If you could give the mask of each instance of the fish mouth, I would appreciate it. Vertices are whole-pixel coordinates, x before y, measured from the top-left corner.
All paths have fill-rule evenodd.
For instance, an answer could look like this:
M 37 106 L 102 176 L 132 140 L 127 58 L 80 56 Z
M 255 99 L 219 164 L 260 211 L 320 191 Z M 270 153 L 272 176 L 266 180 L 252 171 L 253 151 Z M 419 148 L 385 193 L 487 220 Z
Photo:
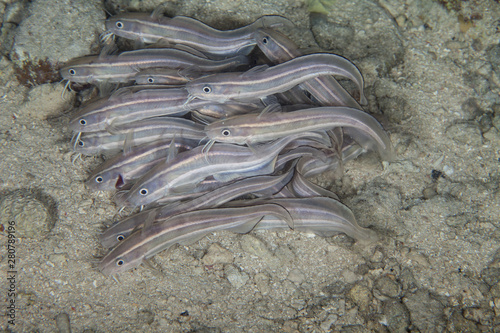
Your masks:
M 118 177 L 117 182 L 116 180 L 115 188 L 118 189 L 122 189 L 125 184 L 123 178 L 121 174 Z

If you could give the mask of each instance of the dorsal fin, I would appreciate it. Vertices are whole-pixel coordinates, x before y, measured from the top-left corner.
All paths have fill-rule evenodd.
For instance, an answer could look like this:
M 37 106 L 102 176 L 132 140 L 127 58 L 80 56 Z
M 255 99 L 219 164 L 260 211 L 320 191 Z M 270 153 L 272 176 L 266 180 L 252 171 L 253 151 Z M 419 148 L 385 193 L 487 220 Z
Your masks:
M 279 104 L 279 102 L 278 98 L 274 95 L 268 95 L 270 96 L 266 96 L 262 98 L 261 97 L 262 104 L 266 105 L 264 106 L 275 104 Z
M 173 160 L 177 155 L 178 151 L 175 142 L 175 133 L 174 135 L 169 146 L 167 158 L 167 161 Z
M 187 45 L 180 44 L 176 44 L 172 47 L 179 50 L 184 51 L 204 59 L 209 59 L 205 54 L 197 49 L 194 48 Z
M 240 75 L 242 77 L 246 77 L 253 74 L 260 73 L 264 71 L 268 68 L 269 68 L 269 65 L 265 64 L 264 65 L 260 65 L 256 66 L 245 72 Z
M 132 153 L 132 148 L 134 145 L 134 141 L 133 143 L 134 138 L 134 134 L 133 130 L 131 130 L 126 133 L 126 134 L 123 147 L 123 154 L 124 156 L 128 155 Z
M 158 21 L 164 16 L 165 10 L 166 9 L 164 4 L 160 4 L 154 9 L 150 16 L 153 19 Z
M 280 104 L 278 103 L 276 104 L 272 104 L 265 107 L 260 113 L 257 117 L 257 119 L 258 119 L 262 118 L 260 117 L 268 113 L 279 112 L 283 111 L 282 110 L 282 108 Z
M 157 211 L 154 209 L 152 209 L 147 215 L 144 221 L 143 227 L 142 228 L 141 232 L 143 235 L 145 231 L 149 230 L 149 229 L 153 224 L 155 220 L 156 214 L 157 216 Z
M 178 74 L 182 77 L 190 81 L 196 78 L 198 78 L 202 76 L 203 75 L 201 70 L 198 66 L 192 65 L 186 68 L 178 70 Z
M 106 58 L 111 56 L 117 51 L 117 47 L 115 43 L 111 40 L 104 44 L 104 45 L 99 54 L 98 58 L 103 59 L 101 58 Z

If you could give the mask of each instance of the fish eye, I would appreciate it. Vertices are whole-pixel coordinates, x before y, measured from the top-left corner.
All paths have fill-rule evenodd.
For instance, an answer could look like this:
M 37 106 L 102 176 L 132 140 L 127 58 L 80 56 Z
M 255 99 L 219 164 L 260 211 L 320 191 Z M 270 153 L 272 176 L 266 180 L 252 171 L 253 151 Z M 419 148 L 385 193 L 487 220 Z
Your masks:
M 99 175 L 99 176 L 96 177 L 95 180 L 97 183 L 102 183 L 103 181 L 103 177 Z
M 122 29 L 124 26 L 122 22 L 121 21 L 117 21 L 115 24 L 115 25 L 118 29 Z
M 139 193 L 144 196 L 148 194 L 148 190 L 145 188 L 143 188 L 139 190 Z
M 117 266 L 121 266 L 124 265 L 125 261 L 122 259 L 117 259 L 115 262 Z
M 154 78 L 150 77 L 147 79 L 148 84 L 149 83 L 154 83 Z
M 79 140 L 77 144 L 78 144 L 79 147 L 84 147 L 85 145 L 85 143 L 83 141 Z
M 117 235 L 116 239 L 119 241 L 121 241 L 125 239 L 126 238 L 122 235 L 121 234 Z
M 73 76 L 74 75 L 76 75 L 76 73 L 75 69 L 71 68 L 68 70 L 68 73 Z
M 263 44 L 267 44 L 269 42 L 269 38 L 270 37 L 267 36 L 263 37 L 262 42 Z
M 203 92 L 207 94 L 211 93 L 212 91 L 212 89 L 208 86 L 204 86 L 203 88 Z
M 229 129 L 223 129 L 221 132 L 222 135 L 227 137 L 227 135 L 228 137 L 231 133 Z
M 79 120 L 80 125 L 86 125 L 87 124 L 86 120 L 82 118 L 82 119 Z

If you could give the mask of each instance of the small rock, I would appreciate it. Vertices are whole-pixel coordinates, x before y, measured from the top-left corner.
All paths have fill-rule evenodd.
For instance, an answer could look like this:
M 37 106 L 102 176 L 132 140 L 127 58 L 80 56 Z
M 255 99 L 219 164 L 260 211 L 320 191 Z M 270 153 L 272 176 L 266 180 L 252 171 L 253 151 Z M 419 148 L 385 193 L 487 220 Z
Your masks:
M 495 128 L 491 128 L 490 130 L 485 133 L 483 133 L 483 136 L 486 141 L 489 141 L 489 144 L 497 144 L 497 140 L 498 142 L 500 139 L 500 131 Z
M 151 325 L 154 321 L 155 316 L 154 313 L 148 310 L 139 310 L 137 314 L 137 321 L 143 324 Z
M 489 286 L 493 286 L 499 283 L 500 281 L 500 268 L 497 268 L 490 267 L 483 269 L 481 272 L 481 277 L 484 282 Z
M 240 243 L 243 250 L 264 260 L 269 259 L 273 256 L 272 252 L 266 247 L 265 243 L 256 237 L 250 234 L 242 236 Z
M 455 40 L 449 40 L 444 43 L 444 47 L 451 50 L 463 49 L 468 47 L 468 45 L 464 42 L 459 41 Z
M 436 187 L 433 185 L 432 185 L 425 188 L 422 193 L 425 200 L 431 199 L 437 195 Z
M 351 284 L 361 279 L 361 276 L 352 271 L 348 269 L 346 269 L 342 271 L 342 275 L 346 283 Z
M 55 253 L 49 255 L 49 260 L 51 263 L 58 264 L 62 264 L 67 262 L 69 257 L 67 253 Z
M 22 20 L 25 9 L 24 7 L 25 3 L 21 1 L 17 2 L 15 2 L 8 5 L 7 6 L 4 13 L 3 18 L 3 23 L 11 23 L 16 24 L 18 25 Z
M 419 290 L 414 294 L 409 294 L 403 298 L 404 305 L 407 307 L 410 313 L 412 322 L 420 332 L 440 332 L 444 331 L 446 320 L 444 314 L 444 306 L 438 301 L 432 297 L 427 290 Z
M 71 333 L 70 320 L 69 315 L 66 313 L 61 313 L 57 315 L 55 319 L 57 328 L 60 333 Z
M 448 137 L 461 144 L 467 144 L 475 146 L 482 144 L 482 135 L 478 125 L 470 123 L 458 123 L 450 126 L 446 129 L 446 134 Z
M 246 284 L 246 283 L 249 279 L 249 276 L 245 272 L 241 272 L 236 266 L 232 265 L 226 265 L 224 268 L 224 272 L 227 279 L 230 283 L 235 289 L 239 289 L 241 287 Z
M 375 263 L 379 263 L 383 260 L 385 256 L 382 250 L 377 248 L 370 259 L 371 262 Z
M 494 312 L 490 309 L 480 308 L 467 308 L 463 310 L 463 314 L 464 318 L 468 319 L 481 324 L 482 325 L 488 326 L 492 324 L 495 316 Z
M 334 325 L 338 320 L 338 315 L 334 314 L 331 314 L 327 316 L 327 317 L 320 325 L 320 326 L 325 332 L 329 332 L 332 325 Z
M 212 265 L 220 263 L 223 264 L 232 263 L 234 260 L 234 255 L 228 250 L 224 248 L 218 243 L 215 243 L 210 245 L 206 254 L 203 256 L 202 261 L 204 265 Z
M 393 298 L 399 297 L 401 292 L 401 288 L 399 284 L 393 279 L 388 276 L 389 275 L 384 275 L 379 278 L 375 281 L 374 288 L 383 295 Z
M 461 108 L 465 119 L 471 120 L 475 118 L 483 113 L 483 111 L 479 105 L 478 101 L 476 98 L 472 97 L 462 103 Z
M 349 297 L 352 299 L 355 304 L 359 306 L 362 311 L 366 311 L 371 303 L 373 298 L 373 296 L 370 290 L 365 286 L 357 284 L 348 292 Z
M 306 276 L 305 275 L 302 271 L 296 268 L 290 271 L 287 278 L 291 281 L 298 284 L 302 283 L 305 279 Z
M 262 295 L 266 295 L 270 293 L 271 289 L 270 284 L 270 278 L 264 273 L 258 273 L 253 278 L 257 288 Z
M 400 302 L 401 301 L 391 299 L 386 301 L 382 303 L 383 312 L 386 318 L 386 325 L 390 332 L 395 333 L 404 333 L 409 331 L 408 328 L 410 324 L 410 315 L 408 310 L 405 305 Z
M 500 297 L 500 282 L 498 282 L 490 288 L 490 292 L 493 297 Z
M 464 332 L 477 333 L 481 332 L 475 323 L 471 321 L 466 319 L 457 311 L 453 311 L 448 321 L 448 323 L 447 328 L 449 332 Z
M 408 120 L 411 116 L 411 110 L 406 100 L 398 96 L 392 97 L 383 97 L 377 100 L 379 108 L 388 119 L 391 123 L 395 123 L 399 124 L 406 120 Z
M 500 44 L 495 44 L 487 49 L 486 51 L 486 55 L 488 59 L 491 64 L 494 71 L 500 76 Z

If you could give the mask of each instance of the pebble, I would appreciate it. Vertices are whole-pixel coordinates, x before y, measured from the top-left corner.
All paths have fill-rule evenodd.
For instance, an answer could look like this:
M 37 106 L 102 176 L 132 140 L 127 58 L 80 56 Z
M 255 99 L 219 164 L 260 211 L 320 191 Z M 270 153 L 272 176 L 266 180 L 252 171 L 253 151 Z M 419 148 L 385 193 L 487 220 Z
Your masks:
M 332 325 L 336 325 L 335 324 L 338 320 L 338 315 L 334 314 L 330 314 L 320 325 L 320 326 L 325 332 L 329 332 Z
M 266 247 L 265 243 L 256 237 L 250 234 L 242 236 L 240 243 L 243 250 L 248 253 L 252 255 L 256 256 L 260 258 L 264 261 L 269 260 L 273 257 L 273 253 Z
M 246 284 L 246 283 L 249 279 L 249 277 L 247 273 L 241 271 L 240 269 L 233 265 L 226 265 L 224 268 L 224 272 L 226 277 L 229 282 L 235 289 L 239 289 L 241 287 Z
M 424 199 L 429 200 L 427 199 L 431 199 L 437 195 L 436 187 L 435 185 L 431 185 L 427 187 L 426 187 L 422 192 Z
M 400 285 L 396 282 L 394 278 L 392 278 L 388 275 L 384 275 L 379 278 L 375 281 L 374 288 L 383 295 L 389 297 L 394 298 L 399 297 L 401 293 L 401 289 Z
M 488 326 L 492 324 L 495 316 L 494 312 L 490 309 L 480 308 L 467 308 L 462 311 L 464 318 L 477 322 L 483 325 Z
M 481 272 L 481 277 L 484 282 L 490 287 L 495 285 L 499 283 L 500 281 L 500 268 L 494 267 L 490 267 L 483 269 Z
M 476 98 L 472 97 L 462 103 L 461 108 L 463 115 L 464 118 L 470 120 L 475 118 L 483 113 L 483 111 L 479 105 L 478 101 Z
M 234 257 L 233 253 L 228 250 L 224 248 L 218 243 L 213 243 L 215 244 L 211 244 L 207 251 L 207 253 L 203 256 L 202 261 L 204 265 L 224 264 L 231 263 L 234 261 Z
M 256 286 L 259 291 L 262 295 L 267 295 L 269 294 L 271 290 L 270 283 L 270 279 L 268 275 L 264 273 L 258 273 L 253 277 Z
M 414 294 L 407 294 L 403 299 L 404 304 L 409 310 L 412 320 L 412 324 L 421 332 L 440 332 L 444 331 L 446 320 L 444 314 L 444 306 L 437 300 L 430 295 L 428 291 L 424 289 L 420 289 Z
M 499 77 L 500 75 L 500 44 L 496 44 L 489 47 L 486 51 L 486 55 L 488 59 L 492 66 L 492 68 L 496 73 Z
M 392 299 L 382 302 L 382 311 L 385 316 L 385 324 L 391 333 L 404 333 L 410 331 L 408 330 L 410 323 L 410 315 L 408 310 L 405 305 L 398 300 Z
M 358 284 L 357 283 L 348 293 L 348 295 L 356 305 L 358 305 L 361 310 L 362 311 L 366 311 L 371 303 L 373 299 L 373 296 L 370 290 L 365 286 Z
M 70 320 L 69 315 L 66 313 L 61 313 L 57 315 L 55 319 L 56 321 L 56 325 L 58 329 L 59 333 L 71 333 Z
M 148 310 L 139 310 L 137 314 L 137 321 L 143 324 L 151 325 L 154 321 L 155 316 L 154 313 Z
M 412 115 L 412 109 L 408 103 L 404 98 L 397 96 L 385 96 L 377 99 L 378 106 L 380 110 L 383 110 L 384 114 L 388 119 L 390 123 L 399 124 L 409 119 Z
M 10 193 L 0 199 L 0 223 L 7 227 L 10 222 L 14 222 L 16 235 L 19 237 L 24 237 L 28 238 L 41 239 L 47 235 L 53 227 L 57 218 L 55 204 L 51 198 L 36 191 L 30 191 L 26 189 L 20 189 Z
M 455 141 L 460 144 L 467 144 L 477 146 L 482 144 L 482 134 L 477 124 L 469 123 L 458 123 L 450 126 L 446 129 L 446 135 L 451 139 Z
M 462 332 L 477 333 L 481 332 L 478 328 L 476 324 L 473 322 L 464 318 L 458 311 L 453 311 L 453 312 L 449 318 L 448 323 L 448 327 L 447 327 L 449 332 Z
M 301 284 L 305 280 L 306 276 L 305 275 L 300 269 L 296 268 L 290 271 L 287 277 L 288 280 L 297 284 Z

